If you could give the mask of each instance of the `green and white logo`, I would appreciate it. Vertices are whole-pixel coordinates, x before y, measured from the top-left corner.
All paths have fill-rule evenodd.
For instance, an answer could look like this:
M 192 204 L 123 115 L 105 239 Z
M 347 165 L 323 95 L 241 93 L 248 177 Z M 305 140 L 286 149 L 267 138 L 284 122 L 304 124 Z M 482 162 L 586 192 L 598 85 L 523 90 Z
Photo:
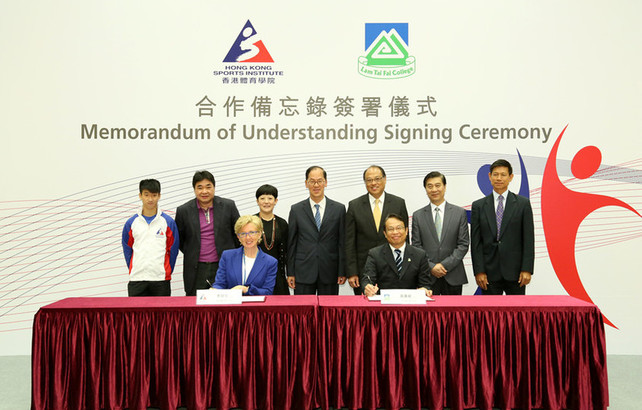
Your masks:
M 365 56 L 359 57 L 358 66 L 358 70 L 360 74 L 366 77 L 378 79 L 395 79 L 407 77 L 413 75 L 416 70 L 414 56 L 409 56 L 408 49 L 408 23 L 365 23 L 365 36 L 366 40 L 365 49 L 366 51 Z

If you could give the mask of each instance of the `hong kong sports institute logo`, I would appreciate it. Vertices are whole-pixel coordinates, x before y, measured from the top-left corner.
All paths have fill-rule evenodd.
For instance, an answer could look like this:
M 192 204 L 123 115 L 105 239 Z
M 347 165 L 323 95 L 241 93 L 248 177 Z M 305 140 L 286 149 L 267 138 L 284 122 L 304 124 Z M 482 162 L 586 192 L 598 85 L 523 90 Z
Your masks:
M 230 49 L 223 62 L 230 63 L 273 63 L 274 61 L 271 56 L 258 33 L 249 20 L 247 21 Z
M 358 66 L 358 70 L 360 74 L 366 77 L 380 79 L 394 79 L 407 77 L 413 75 L 416 70 L 414 56 L 409 56 L 408 49 L 408 23 L 365 23 L 365 56 L 359 57 Z

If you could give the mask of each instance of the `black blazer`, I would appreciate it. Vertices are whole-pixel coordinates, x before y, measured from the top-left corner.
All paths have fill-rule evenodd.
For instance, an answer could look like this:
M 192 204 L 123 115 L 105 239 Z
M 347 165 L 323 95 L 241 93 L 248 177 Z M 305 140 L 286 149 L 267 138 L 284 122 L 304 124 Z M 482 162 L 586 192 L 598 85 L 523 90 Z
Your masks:
M 436 278 L 430 274 L 430 269 L 428 263 L 428 259 L 424 250 L 410 245 L 406 245 L 405 252 L 403 256 L 402 269 L 398 273 L 390 245 L 387 243 L 374 248 L 369 251 L 363 272 L 361 276 L 361 284 L 362 288 L 369 284 L 376 284 L 381 289 L 414 289 L 422 287 L 430 289 Z
M 317 230 L 309 200 L 308 198 L 291 206 L 288 222 L 288 276 L 294 276 L 297 283 L 312 284 L 319 282 L 325 284 L 336 284 L 339 276 L 345 276 L 345 258 L 344 254 L 345 240 L 345 206 L 326 197 L 326 206 L 321 225 L 321 230 Z
M 504 214 L 502 220 L 499 240 L 497 240 L 497 228 L 493 194 L 473 202 L 471 218 L 471 252 L 474 274 L 485 273 L 491 282 L 503 279 L 510 281 L 517 281 L 521 271 L 533 273 L 534 257 L 534 230 L 533 215 L 530 201 L 526 198 L 507 191 Z
M 187 295 L 195 294 L 196 285 L 195 281 L 201 245 L 199 214 L 197 199 L 195 198 L 177 208 L 175 219 L 181 240 L 179 248 L 183 252 L 184 258 L 183 278 L 185 291 Z M 224 250 L 240 247 L 240 244 L 234 232 L 234 225 L 239 217 L 239 212 L 233 200 L 215 196 L 213 202 L 213 219 L 216 250 L 220 258 Z
M 408 213 L 404 199 L 386 192 L 381 214 L 381 222 L 378 231 L 376 228 L 368 194 L 366 194 L 350 201 L 346 215 L 346 250 L 345 248 L 347 276 L 361 275 L 370 249 L 379 245 L 388 243 L 383 233 L 385 228 L 384 223 L 386 216 L 391 213 L 397 214 L 403 217 L 406 226 L 408 226 Z

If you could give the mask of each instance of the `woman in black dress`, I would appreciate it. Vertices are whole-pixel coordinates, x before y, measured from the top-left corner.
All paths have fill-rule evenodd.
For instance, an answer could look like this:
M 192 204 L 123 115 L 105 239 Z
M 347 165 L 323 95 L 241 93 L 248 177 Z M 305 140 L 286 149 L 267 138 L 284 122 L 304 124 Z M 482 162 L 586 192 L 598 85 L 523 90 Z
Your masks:
M 286 270 L 287 258 L 288 225 L 285 219 L 284 219 L 273 214 L 274 208 L 278 201 L 278 190 L 273 186 L 267 184 L 260 186 L 256 192 L 257 203 L 259 207 L 259 211 L 256 215 L 260 217 L 262 221 L 264 230 L 262 240 L 259 245 L 261 250 L 277 259 L 278 263 L 277 275 L 273 295 L 289 295 L 290 293 L 286 278 L 287 274 Z

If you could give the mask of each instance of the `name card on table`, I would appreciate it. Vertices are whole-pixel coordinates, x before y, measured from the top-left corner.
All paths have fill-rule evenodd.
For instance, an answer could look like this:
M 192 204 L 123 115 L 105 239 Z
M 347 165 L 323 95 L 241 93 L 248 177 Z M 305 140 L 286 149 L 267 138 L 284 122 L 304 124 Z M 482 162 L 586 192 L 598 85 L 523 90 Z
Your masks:
M 196 301 L 196 305 L 237 304 L 242 304 L 242 289 L 218 289 L 210 288 L 212 289 L 201 290 L 197 290 Z
M 423 289 L 383 289 L 380 291 L 381 299 L 381 304 L 425 304 L 429 300 L 434 300 L 427 297 Z

